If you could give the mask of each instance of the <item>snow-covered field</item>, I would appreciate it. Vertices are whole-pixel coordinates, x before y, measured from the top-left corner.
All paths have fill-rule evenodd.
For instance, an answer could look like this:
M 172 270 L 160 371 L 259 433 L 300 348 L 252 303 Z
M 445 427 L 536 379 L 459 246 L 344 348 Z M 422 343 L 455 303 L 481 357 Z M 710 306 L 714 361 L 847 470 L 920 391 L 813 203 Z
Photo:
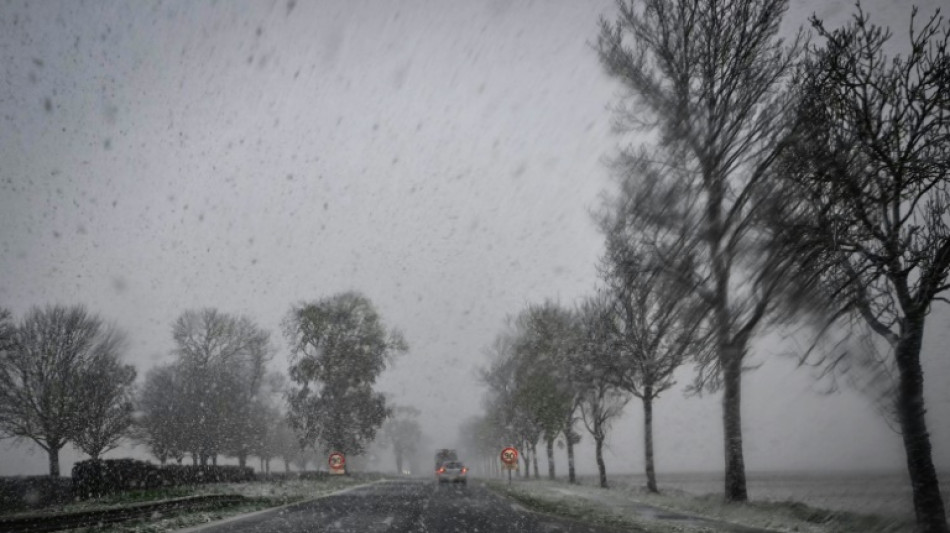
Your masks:
M 750 473 L 746 476 L 751 500 L 778 502 L 795 501 L 814 507 L 831 510 L 899 517 L 913 517 L 912 492 L 906 473 L 862 473 L 848 472 L 784 473 L 780 472 L 764 473 Z M 723 494 L 723 474 L 684 473 L 670 474 L 657 473 L 659 489 L 673 489 L 694 495 Z M 608 475 L 608 480 L 617 487 L 642 487 L 646 485 L 644 475 Z M 945 500 L 950 504 L 950 472 L 944 472 L 940 477 Z M 596 480 L 586 476 L 582 481 L 586 484 L 595 484 Z
M 667 487 L 662 494 L 649 494 L 644 489 L 631 486 L 638 480 L 627 477 L 607 491 L 589 483 L 588 477 L 583 485 L 568 485 L 565 481 L 529 480 L 516 480 L 510 487 L 504 481 L 492 481 L 489 486 L 539 511 L 564 515 L 586 521 L 643 529 L 660 533 L 758 531 L 812 533 L 895 533 L 913 530 L 913 521 L 909 518 L 821 510 L 821 505 L 805 505 L 791 500 L 774 503 L 760 500 L 744 504 L 726 504 L 719 494 L 696 495 L 677 489 Z M 685 486 L 690 479 L 686 478 L 682 482 Z

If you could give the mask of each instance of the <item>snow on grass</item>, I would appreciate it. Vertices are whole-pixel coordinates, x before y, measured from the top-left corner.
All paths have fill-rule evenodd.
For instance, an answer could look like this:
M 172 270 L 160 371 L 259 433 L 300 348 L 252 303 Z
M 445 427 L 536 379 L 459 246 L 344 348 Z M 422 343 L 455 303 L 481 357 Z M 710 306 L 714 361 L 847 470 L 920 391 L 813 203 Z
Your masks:
M 197 526 L 237 515 L 280 506 L 328 495 L 348 487 L 364 483 L 365 479 L 357 479 L 347 476 L 341 476 L 318 480 L 297 480 L 211 484 L 188 487 L 188 496 L 217 495 L 239 495 L 249 498 L 248 502 L 233 506 L 189 512 L 176 512 L 168 514 L 156 513 L 147 519 L 142 519 L 99 527 L 94 526 L 75 529 L 73 532 L 120 533 L 163 533 L 183 528 Z
M 489 482 L 490 487 L 538 510 L 599 523 L 619 525 L 661 532 L 712 531 L 730 531 L 730 524 L 771 531 L 791 533 L 893 533 L 912 530 L 914 525 L 907 518 L 885 517 L 819 509 L 795 502 L 771 502 L 727 503 L 718 495 L 696 496 L 678 490 L 668 490 L 660 494 L 652 494 L 643 489 L 628 486 L 605 489 L 588 485 L 569 485 L 564 482 L 535 480 L 530 481 L 518 480 L 509 488 L 504 482 Z
M 286 480 L 237 483 L 222 483 L 197 486 L 194 490 L 193 495 L 235 494 L 254 499 L 266 499 L 284 503 L 290 503 L 331 493 L 346 487 L 366 482 L 364 480 L 347 476 L 339 476 L 318 480 Z

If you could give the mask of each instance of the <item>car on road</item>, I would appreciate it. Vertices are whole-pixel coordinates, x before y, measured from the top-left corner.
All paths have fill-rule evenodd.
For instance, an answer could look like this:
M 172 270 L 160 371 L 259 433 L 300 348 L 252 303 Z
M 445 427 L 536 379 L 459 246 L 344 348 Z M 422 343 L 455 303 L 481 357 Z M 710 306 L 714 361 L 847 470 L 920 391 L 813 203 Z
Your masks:
M 436 470 L 436 476 L 440 484 L 449 482 L 466 484 L 468 468 L 462 463 L 458 461 L 451 461 L 443 464 Z

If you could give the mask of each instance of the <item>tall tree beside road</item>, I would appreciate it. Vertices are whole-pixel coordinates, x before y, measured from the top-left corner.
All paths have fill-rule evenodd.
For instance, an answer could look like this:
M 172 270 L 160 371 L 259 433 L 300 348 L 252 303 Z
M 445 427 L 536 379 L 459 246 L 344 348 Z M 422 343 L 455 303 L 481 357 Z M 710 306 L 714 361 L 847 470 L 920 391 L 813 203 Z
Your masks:
M 662 190 L 681 193 L 664 196 L 644 218 L 687 239 L 689 254 L 668 254 L 663 241 L 655 243 L 658 254 L 674 272 L 689 272 L 688 285 L 698 286 L 711 320 L 715 350 L 706 370 L 711 369 L 709 385 L 722 388 L 725 468 L 725 495 L 728 501 L 747 501 L 741 418 L 741 378 L 750 340 L 777 307 L 775 294 L 783 289 L 787 259 L 774 251 L 756 222 L 762 214 L 762 198 L 770 194 L 771 169 L 788 136 L 789 99 L 784 91 L 800 50 L 797 41 L 788 47 L 777 35 L 788 0 L 726 0 L 711 2 L 692 0 L 619 0 L 617 21 L 602 20 L 596 47 L 605 70 L 629 91 L 636 105 L 630 109 L 619 104 L 615 114 L 617 126 L 623 130 L 652 129 L 658 133 L 659 148 L 651 160 L 627 152 L 617 163 L 629 160 L 653 167 L 662 180 L 655 184 Z M 678 216 L 663 213 L 674 207 Z
M 705 361 L 704 317 L 705 309 L 696 294 L 697 287 L 686 281 L 691 278 L 689 269 L 677 274 L 657 256 L 651 244 L 665 239 L 665 251 L 675 251 L 681 256 L 689 256 L 684 249 L 688 239 L 674 239 L 669 232 L 661 236 L 652 234 L 658 229 L 639 220 L 643 200 L 650 198 L 629 182 L 634 176 L 625 175 L 617 196 L 609 200 L 599 224 L 607 242 L 600 270 L 605 285 L 602 296 L 589 305 L 588 329 L 606 328 L 602 335 L 614 341 L 614 349 L 607 351 L 608 357 L 596 360 L 607 365 L 607 374 L 613 384 L 641 400 L 644 417 L 644 462 L 648 491 L 658 492 L 654 462 L 653 429 L 653 402 L 672 386 L 674 371 L 688 359 Z M 604 322 L 602 327 L 595 322 L 598 318 Z
M 924 377 L 920 357 L 924 328 L 932 306 L 950 286 L 950 130 L 950 25 L 936 14 L 923 25 L 911 23 L 909 49 L 905 56 L 887 57 L 884 49 L 891 32 L 870 22 L 860 8 L 850 24 L 830 32 L 816 18 L 811 21 L 825 45 L 812 48 L 798 80 L 800 135 L 784 166 L 801 210 L 797 225 L 788 233 L 794 239 L 795 255 L 806 260 L 806 268 L 821 273 L 821 283 L 840 305 L 832 315 L 863 321 L 890 346 L 889 358 L 878 370 L 894 375 L 891 391 L 905 450 L 919 532 L 947 533 L 946 514 L 932 458 L 931 444 L 925 416 Z
M 122 364 L 117 348 L 106 352 L 88 364 L 79 390 L 73 393 L 81 396 L 84 406 L 80 415 L 79 428 L 73 440 L 74 445 L 97 461 L 102 454 L 118 447 L 120 439 L 129 435 L 133 420 L 134 402 L 133 387 L 137 374 L 134 366 Z
M 580 389 L 581 393 L 579 404 L 582 422 L 595 441 L 595 460 L 598 467 L 600 486 L 607 489 L 606 465 L 603 456 L 603 447 L 612 421 L 621 415 L 631 396 L 617 385 L 615 362 L 620 345 L 617 338 L 617 330 L 611 322 L 615 317 L 612 304 L 605 293 L 585 300 L 580 306 L 579 315 L 581 335 L 580 350 L 585 360 L 585 364 L 577 369 L 578 374 L 577 379 L 586 384 Z
M 398 474 L 402 474 L 404 470 L 404 462 L 416 453 L 422 439 L 422 432 L 417 418 L 421 412 L 411 406 L 397 406 L 392 408 L 391 415 L 384 423 L 382 427 L 382 435 L 384 442 L 392 448 Z
M 567 439 L 569 448 L 569 464 L 572 468 L 574 433 L 572 427 L 577 409 L 577 396 L 571 377 L 571 353 L 576 348 L 575 325 L 570 312 L 551 301 L 542 304 L 528 305 L 516 318 L 518 335 L 514 339 L 512 348 L 515 356 L 514 377 L 517 390 L 514 398 L 541 430 L 546 446 L 549 479 L 555 479 L 554 443 L 559 433 L 570 433 L 571 437 Z
M 514 349 L 515 338 L 519 335 L 516 321 L 509 320 L 504 331 L 499 333 L 487 351 L 491 366 L 481 372 L 481 380 L 488 388 L 487 394 L 484 400 L 487 423 L 491 425 L 505 446 L 515 445 L 522 451 L 521 456 L 523 463 L 522 476 L 526 478 L 530 476 L 531 459 L 534 455 L 542 430 L 527 408 L 520 400 L 519 385 L 515 375 L 518 363 Z M 539 477 L 535 460 L 535 478 Z
M 115 329 L 107 327 L 99 317 L 91 314 L 82 306 L 49 306 L 42 309 L 33 307 L 11 331 L 8 319 L 3 321 L 5 330 L 12 333 L 12 340 L 6 349 L 0 351 L 0 435 L 21 439 L 30 439 L 48 453 L 50 476 L 59 476 L 59 452 L 66 443 L 75 439 L 87 421 L 84 416 L 88 407 L 85 397 L 77 392 L 85 389 L 88 380 L 98 378 L 92 369 L 98 369 L 98 361 L 117 357 L 122 345 L 121 336 Z
M 187 450 L 188 438 L 185 434 L 186 414 L 188 408 L 184 403 L 183 384 L 178 368 L 172 364 L 152 368 L 147 374 L 137 397 L 137 413 L 134 429 L 134 438 L 145 445 L 163 466 L 170 458 L 180 464 Z
M 243 466 L 254 442 L 252 409 L 264 377 L 266 364 L 273 355 L 269 334 L 248 318 L 229 315 L 213 308 L 185 311 L 173 325 L 174 352 L 182 384 L 182 393 L 187 409 L 178 415 L 185 417 L 185 430 L 189 441 L 187 445 L 194 458 L 204 464 L 209 460 L 216 462 L 217 454 L 228 453 L 237 457 Z
M 371 301 L 358 292 L 345 292 L 327 298 L 293 307 L 283 323 L 284 333 L 291 350 L 290 380 L 298 386 L 289 392 L 290 416 L 292 424 L 308 443 L 320 444 L 324 449 L 359 455 L 373 439 L 389 413 L 384 396 L 372 389 L 376 379 L 393 357 L 409 350 L 399 331 L 387 329 Z

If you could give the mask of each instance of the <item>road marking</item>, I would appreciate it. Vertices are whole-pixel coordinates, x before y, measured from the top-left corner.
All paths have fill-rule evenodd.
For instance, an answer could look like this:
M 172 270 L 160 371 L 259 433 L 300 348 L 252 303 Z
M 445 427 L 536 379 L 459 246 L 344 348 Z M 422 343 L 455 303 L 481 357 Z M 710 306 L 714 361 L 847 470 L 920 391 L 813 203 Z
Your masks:
M 301 505 L 314 501 L 338 495 L 347 493 L 387 481 L 388 480 L 382 479 L 362 484 L 352 486 L 344 488 L 338 491 L 319 495 L 315 497 L 295 502 L 248 513 L 234 515 L 220 520 L 183 529 L 176 530 L 176 533 L 195 533 L 224 524 L 241 520 L 269 513 L 272 513 L 278 516 L 282 514 L 290 507 Z
M 381 522 L 388 527 L 389 526 L 391 526 L 394 519 L 394 516 L 390 516 L 388 517 Z

